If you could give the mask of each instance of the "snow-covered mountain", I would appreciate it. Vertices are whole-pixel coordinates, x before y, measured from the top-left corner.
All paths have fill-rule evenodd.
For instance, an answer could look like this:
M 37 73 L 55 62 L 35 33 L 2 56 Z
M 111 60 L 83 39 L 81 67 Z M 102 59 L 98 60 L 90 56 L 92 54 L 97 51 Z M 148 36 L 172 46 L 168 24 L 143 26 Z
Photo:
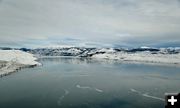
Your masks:
M 155 63 L 172 65 L 176 65 L 180 66 L 180 49 L 179 47 L 173 48 L 156 48 L 144 47 L 127 49 L 123 48 L 94 48 L 74 47 L 61 47 L 57 48 L 39 48 L 35 49 L 19 48 L 21 49 L 15 48 L 0 48 L 0 72 L 1 70 L 0 76 L 2 76 L 10 73 L 23 67 L 39 64 L 34 56 L 38 57 L 51 56 L 69 56 L 85 58 L 92 58 L 98 60 L 111 60 L 121 62 L 128 62 L 135 63 L 133 62 L 151 63 Z
M 76 47 L 59 47 L 53 48 L 49 47 L 47 48 L 42 48 L 32 49 L 22 48 L 18 49 L 35 55 L 38 57 L 51 56 L 68 56 L 79 57 L 88 58 L 105 59 L 109 59 L 113 60 L 113 59 L 121 61 L 139 62 L 154 63 L 163 63 L 176 64 L 180 64 L 180 47 L 171 48 L 154 48 L 148 47 L 130 48 L 94 48 Z M 6 48 L 4 50 L 8 49 L 10 48 Z
M 156 48 L 144 47 L 128 49 L 120 48 L 92 48 L 76 47 L 65 47 L 63 48 L 46 48 L 30 49 L 25 49 L 21 48 L 20 50 L 26 51 L 36 55 L 43 56 L 71 56 L 86 57 L 90 57 L 94 55 L 101 54 L 111 54 L 124 53 L 129 54 L 136 53 L 140 53 L 157 54 L 179 54 L 180 52 L 180 48 L 176 47 L 177 48 Z
M 67 47 L 63 48 L 47 48 L 29 49 L 19 49 L 25 51 L 26 51 L 33 54 L 37 56 L 67 56 L 82 57 L 87 58 L 106 59 L 115 59 L 121 61 L 141 62 L 152 63 L 163 63 L 176 64 L 180 64 L 180 48 L 176 47 L 177 48 L 156 48 L 144 47 L 127 49 L 123 48 L 93 48 L 75 47 Z

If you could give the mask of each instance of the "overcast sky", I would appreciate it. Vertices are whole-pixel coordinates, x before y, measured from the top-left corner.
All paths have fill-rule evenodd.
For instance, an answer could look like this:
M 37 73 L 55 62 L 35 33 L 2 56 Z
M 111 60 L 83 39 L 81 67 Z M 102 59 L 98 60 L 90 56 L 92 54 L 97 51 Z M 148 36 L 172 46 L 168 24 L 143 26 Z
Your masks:
M 132 47 L 137 46 L 180 46 L 180 0 L 0 0 L 0 46 L 27 47 L 35 47 L 53 45 L 64 45 L 87 46 L 101 46 L 105 47 L 124 46 Z

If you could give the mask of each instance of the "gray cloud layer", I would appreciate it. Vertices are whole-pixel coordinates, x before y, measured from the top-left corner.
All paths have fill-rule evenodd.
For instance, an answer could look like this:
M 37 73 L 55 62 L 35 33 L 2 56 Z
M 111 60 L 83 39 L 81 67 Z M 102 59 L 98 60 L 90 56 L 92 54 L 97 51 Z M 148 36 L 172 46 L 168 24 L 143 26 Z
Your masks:
M 59 41 L 65 38 L 80 39 L 84 41 L 101 43 L 112 44 L 120 44 L 129 46 L 138 45 L 156 45 L 159 43 L 167 43 L 172 42 L 176 43 L 180 42 L 180 19 L 180 0 L 0 0 L 0 45 L 8 45 L 12 44 L 22 46 L 26 44 L 30 46 L 34 44 L 38 45 L 38 43 L 43 44 L 51 44 Z M 56 41 L 50 39 L 52 38 L 56 38 Z

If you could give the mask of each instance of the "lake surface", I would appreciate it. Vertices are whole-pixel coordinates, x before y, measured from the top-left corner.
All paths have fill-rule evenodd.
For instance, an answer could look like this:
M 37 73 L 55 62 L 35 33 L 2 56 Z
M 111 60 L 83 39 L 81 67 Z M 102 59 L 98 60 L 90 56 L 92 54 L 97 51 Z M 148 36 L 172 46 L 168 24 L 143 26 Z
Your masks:
M 0 78 L 0 108 L 164 108 L 164 93 L 169 92 L 180 92 L 180 68 L 171 66 L 160 66 L 140 64 L 119 63 L 115 61 L 105 60 L 102 61 L 98 60 L 89 59 L 73 58 L 45 58 L 38 60 L 44 65 L 39 67 L 22 69 L 21 71 L 11 74 L 11 75 Z

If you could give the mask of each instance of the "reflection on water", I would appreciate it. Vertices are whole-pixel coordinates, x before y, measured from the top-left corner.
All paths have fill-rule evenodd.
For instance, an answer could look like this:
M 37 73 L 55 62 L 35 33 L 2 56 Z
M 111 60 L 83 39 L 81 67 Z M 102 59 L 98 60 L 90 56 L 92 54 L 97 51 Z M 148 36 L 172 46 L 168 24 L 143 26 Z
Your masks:
M 87 58 L 83 58 L 69 57 L 54 57 L 48 58 L 49 57 L 45 58 L 41 58 L 40 61 L 48 61 L 46 60 L 56 62 L 61 62 L 73 64 L 88 64 L 93 63 L 104 64 L 108 64 L 106 63 L 110 64 L 119 63 L 118 60 L 113 60 L 103 59 L 99 59 Z
M 132 61 L 128 61 L 113 59 L 101 59 L 89 58 L 73 57 L 68 57 L 64 56 L 66 57 L 46 57 L 39 59 L 42 61 L 46 61 L 48 58 L 48 61 L 58 62 L 62 62 L 74 64 L 88 64 L 92 63 L 101 64 L 119 64 L 117 65 L 122 64 L 132 64 L 143 65 L 147 64 L 145 65 L 159 66 L 174 67 L 175 67 L 179 68 L 180 66 L 177 64 L 168 64 L 164 63 L 166 64 L 162 63 L 163 64 L 159 63 L 144 62 Z
M 0 108 L 152 108 L 164 108 L 164 93 L 169 92 L 178 92 L 180 89 L 180 76 L 179 67 L 167 66 L 148 65 L 142 64 L 122 63 L 118 61 L 110 60 L 101 60 L 78 58 L 43 58 L 39 60 L 44 65 L 40 67 L 31 68 L 22 70 L 17 73 L 11 75 L 0 79 Z

